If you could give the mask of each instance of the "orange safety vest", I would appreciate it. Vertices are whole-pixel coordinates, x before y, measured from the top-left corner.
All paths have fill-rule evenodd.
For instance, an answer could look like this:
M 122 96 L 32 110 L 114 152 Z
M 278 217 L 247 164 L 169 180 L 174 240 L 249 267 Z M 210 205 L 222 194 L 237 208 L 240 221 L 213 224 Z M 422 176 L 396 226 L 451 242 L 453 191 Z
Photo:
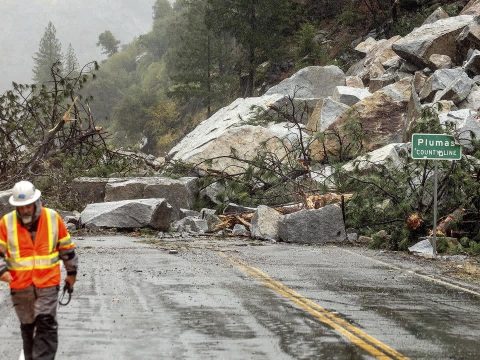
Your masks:
M 56 211 L 48 208 L 42 208 L 38 223 L 35 241 L 32 241 L 30 233 L 17 218 L 17 212 L 13 211 L 5 215 L 0 222 L 0 252 L 4 254 L 8 270 L 12 276 L 11 289 L 20 290 L 32 285 L 38 288 L 42 288 L 59 285 L 61 277 L 60 268 L 60 253 L 75 248 L 75 245 L 71 239 L 63 221 Z

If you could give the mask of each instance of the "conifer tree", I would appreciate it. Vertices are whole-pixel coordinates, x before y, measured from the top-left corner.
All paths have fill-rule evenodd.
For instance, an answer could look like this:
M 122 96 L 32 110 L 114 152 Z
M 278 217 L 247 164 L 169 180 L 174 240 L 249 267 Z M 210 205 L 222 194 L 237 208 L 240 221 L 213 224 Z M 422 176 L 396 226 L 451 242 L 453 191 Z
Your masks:
M 153 19 L 155 20 L 159 19 L 164 18 L 171 15 L 172 13 L 172 8 L 169 1 L 167 0 L 156 0 L 156 1 L 153 7 Z
M 62 66 L 63 58 L 60 41 L 56 38 L 56 29 L 52 22 L 49 22 L 46 28 L 43 36 L 40 42 L 39 49 L 33 58 L 34 62 L 33 77 L 34 82 L 38 84 L 46 84 L 52 79 L 51 70 L 54 64 L 58 63 L 58 71 L 62 72 Z
M 120 43 L 120 41 L 115 38 L 111 31 L 107 30 L 100 34 L 98 39 L 97 46 L 102 47 L 103 49 L 102 53 L 105 54 L 109 57 L 113 55 L 118 52 L 118 47 Z
M 242 47 L 244 51 L 244 61 L 248 75 L 246 86 L 242 95 L 247 96 L 252 96 L 254 91 L 256 72 L 257 66 L 264 61 L 275 59 L 279 54 L 275 54 L 276 50 L 283 48 L 284 42 L 285 30 L 288 26 L 292 18 L 291 5 L 288 0 L 208 0 L 210 8 L 209 17 L 210 15 L 212 24 L 218 31 L 225 31 L 232 35 Z
M 233 73 L 233 39 L 224 33 L 216 33 L 212 28 L 207 0 L 182 0 L 177 3 L 177 16 L 170 29 L 170 48 L 167 54 L 167 67 L 169 75 L 174 84 L 171 89 L 171 94 L 175 97 L 188 101 L 198 99 L 207 109 L 207 113 L 209 117 L 216 103 L 228 97 L 227 80 Z
M 79 70 L 79 64 L 74 50 L 71 44 L 72 43 L 70 43 L 67 49 L 67 51 L 65 57 L 65 63 L 64 70 L 66 75 L 72 74 L 74 72 Z

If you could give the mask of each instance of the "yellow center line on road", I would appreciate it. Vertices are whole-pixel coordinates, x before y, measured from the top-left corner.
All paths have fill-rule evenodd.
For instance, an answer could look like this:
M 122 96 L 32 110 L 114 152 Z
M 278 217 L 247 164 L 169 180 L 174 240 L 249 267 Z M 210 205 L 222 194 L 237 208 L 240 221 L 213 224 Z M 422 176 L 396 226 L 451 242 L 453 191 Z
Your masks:
M 228 255 L 223 252 L 218 253 L 235 266 L 244 272 L 262 282 L 267 287 L 291 301 L 322 323 L 329 326 L 339 333 L 352 343 L 365 351 L 369 354 L 377 359 L 385 360 L 389 359 L 402 360 L 409 358 L 375 338 L 369 335 L 361 329 L 354 326 L 344 319 L 320 306 L 320 305 L 304 297 L 280 282 L 273 279 L 265 273 L 258 269 L 247 264 L 241 260 Z

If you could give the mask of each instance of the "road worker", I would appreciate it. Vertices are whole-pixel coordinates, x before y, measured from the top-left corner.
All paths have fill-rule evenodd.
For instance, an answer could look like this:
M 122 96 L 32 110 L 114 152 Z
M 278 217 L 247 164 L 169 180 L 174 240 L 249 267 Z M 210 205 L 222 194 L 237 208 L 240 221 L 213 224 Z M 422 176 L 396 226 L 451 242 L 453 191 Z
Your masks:
M 72 290 L 76 280 L 78 261 L 75 251 L 75 246 L 62 219 L 56 211 L 42 206 L 40 198 L 42 193 L 30 182 L 26 181 L 20 181 L 14 185 L 9 201 L 16 209 L 2 217 L 0 224 L 0 280 L 9 283 L 13 305 L 20 322 L 24 356 L 26 360 L 54 360 L 58 345 L 58 335 L 56 315 L 59 288 L 61 279 L 60 260 L 64 262 L 67 273 L 65 286 Z

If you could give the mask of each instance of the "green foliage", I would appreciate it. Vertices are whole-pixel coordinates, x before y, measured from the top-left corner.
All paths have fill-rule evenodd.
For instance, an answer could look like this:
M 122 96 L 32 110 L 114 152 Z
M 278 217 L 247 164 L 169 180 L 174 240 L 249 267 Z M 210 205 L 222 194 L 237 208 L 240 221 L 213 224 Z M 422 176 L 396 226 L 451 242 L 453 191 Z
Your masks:
M 297 32 L 294 37 L 297 47 L 296 52 L 296 56 L 299 60 L 296 67 L 302 67 L 311 65 L 322 64 L 327 62 L 327 55 L 325 50 L 326 44 L 321 46 L 316 38 L 317 32 L 317 28 L 311 23 L 304 23 Z
M 232 91 L 227 84 L 232 82 L 234 62 L 231 55 L 234 51 L 235 46 L 232 38 L 224 34 L 215 32 L 212 28 L 207 1 L 184 1 L 182 10 L 178 12 L 169 30 L 170 45 L 166 57 L 167 71 L 173 83 L 169 90 L 169 95 L 173 98 L 177 99 L 183 104 L 190 102 L 200 102 L 206 109 L 210 117 L 213 108 L 217 108 L 218 104 L 222 104 L 233 97 Z
M 108 56 L 109 57 L 117 53 L 118 51 L 118 47 L 120 43 L 120 41 L 115 38 L 111 31 L 107 30 L 105 31 L 99 35 L 97 45 L 98 46 L 103 48 L 102 53 Z
M 350 4 L 343 8 L 343 11 L 338 15 L 337 16 L 337 21 L 341 24 L 345 26 L 356 26 L 364 19 L 364 15 L 361 14 L 358 10 L 355 3 L 354 2 L 350 2 Z
M 405 14 L 396 19 L 391 28 L 389 33 L 397 35 L 404 36 L 409 34 L 413 29 L 422 25 L 422 24 L 430 14 L 430 10 L 423 8 L 413 14 L 409 12 Z
M 137 162 L 114 152 L 106 145 L 106 133 L 96 125 L 88 107 L 89 98 L 83 98 L 79 92 L 87 81 L 93 78 L 99 66 L 93 62 L 82 67 L 78 73 L 65 75 L 58 71 L 52 73 L 52 86 L 43 86 L 14 84 L 13 89 L 0 96 L 0 120 L 2 127 L 0 134 L 0 150 L 3 155 L 0 164 L 0 187 L 5 188 L 11 187 L 14 182 L 20 179 L 29 179 L 38 184 L 48 202 L 62 209 L 75 208 L 75 199 L 71 199 L 70 184 L 73 178 L 80 176 L 110 175 L 111 171 L 125 171 L 136 166 Z
M 253 96 L 256 77 L 256 69 L 258 65 L 270 59 L 280 59 L 284 49 L 280 46 L 272 46 L 272 44 L 281 44 L 285 39 L 286 30 L 291 21 L 291 3 L 286 0 L 264 0 L 260 1 L 236 0 L 226 2 L 222 0 L 207 0 L 208 7 L 207 22 L 214 31 L 226 33 L 235 38 L 242 50 L 242 60 L 239 66 L 247 74 L 245 88 L 241 92 L 247 96 Z
M 446 13 L 451 17 L 458 16 L 463 8 L 458 2 L 450 4 L 445 4 L 442 6 Z
M 54 71 L 62 72 L 62 66 L 63 58 L 60 41 L 56 38 L 56 29 L 52 22 L 49 22 L 41 39 L 38 52 L 36 52 L 34 58 L 33 79 L 36 84 L 47 84 L 52 82 L 52 67 L 55 67 Z
M 167 0 L 156 0 L 156 1 L 153 7 L 153 20 L 157 20 L 171 16 L 173 10 L 169 1 Z
M 69 76 L 70 75 L 74 75 L 74 72 L 78 72 L 80 70 L 78 60 L 74 50 L 71 44 L 68 45 L 67 51 L 65 55 L 65 64 L 64 69 L 65 75 Z
M 367 233 L 384 229 L 393 236 L 388 248 L 394 249 L 405 248 L 411 240 L 421 235 L 426 235 L 429 224 L 433 222 L 433 184 L 434 162 L 426 160 L 418 161 L 412 160 L 406 150 L 399 154 L 401 160 L 400 164 L 394 164 L 390 161 L 384 164 L 376 164 L 370 163 L 368 157 L 356 163 L 356 170 L 352 172 L 348 171 L 340 172 L 337 179 L 340 184 L 341 191 L 354 192 L 355 196 L 347 205 L 346 210 L 347 226 L 360 229 Z M 439 161 L 438 166 L 439 181 L 438 192 L 438 209 L 440 217 L 451 213 L 458 208 L 464 208 L 472 212 L 479 212 L 476 206 L 480 191 L 480 182 L 471 174 L 475 174 L 480 170 L 477 158 L 464 156 L 460 161 L 451 162 Z M 432 108 L 427 108 L 413 127 L 411 132 L 436 133 L 454 133 L 452 126 L 448 124 L 441 126 L 438 120 L 437 112 Z M 404 232 L 405 225 L 408 217 L 415 213 L 420 215 L 423 221 L 420 227 L 408 230 L 408 237 Z M 478 143 L 474 140 L 471 145 L 463 149 L 478 154 Z M 363 169 L 366 164 L 370 167 L 368 171 Z M 402 229 L 400 233 L 395 234 Z

